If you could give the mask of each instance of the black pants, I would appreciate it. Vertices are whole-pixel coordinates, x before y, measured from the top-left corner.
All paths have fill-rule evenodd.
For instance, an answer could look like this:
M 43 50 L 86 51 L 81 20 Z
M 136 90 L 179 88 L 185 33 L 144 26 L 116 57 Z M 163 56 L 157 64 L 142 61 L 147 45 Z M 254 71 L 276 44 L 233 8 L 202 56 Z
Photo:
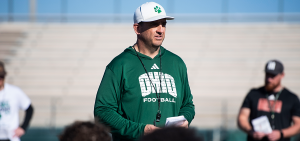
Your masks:
M 0 140 L 1 141 L 11 141 L 8 139 L 6 140 Z

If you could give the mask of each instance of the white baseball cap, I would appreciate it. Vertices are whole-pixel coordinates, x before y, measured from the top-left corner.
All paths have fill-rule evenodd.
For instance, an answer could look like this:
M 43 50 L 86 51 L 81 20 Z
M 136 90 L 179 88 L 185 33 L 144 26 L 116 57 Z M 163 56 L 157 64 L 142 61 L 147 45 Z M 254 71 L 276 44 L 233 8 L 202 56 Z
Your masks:
M 148 2 L 144 4 L 143 4 L 139 7 L 136 10 L 134 14 L 134 23 L 147 22 L 149 22 L 161 19 L 173 20 L 175 18 L 173 17 L 167 16 L 165 11 L 163 7 L 160 5 L 154 2 Z

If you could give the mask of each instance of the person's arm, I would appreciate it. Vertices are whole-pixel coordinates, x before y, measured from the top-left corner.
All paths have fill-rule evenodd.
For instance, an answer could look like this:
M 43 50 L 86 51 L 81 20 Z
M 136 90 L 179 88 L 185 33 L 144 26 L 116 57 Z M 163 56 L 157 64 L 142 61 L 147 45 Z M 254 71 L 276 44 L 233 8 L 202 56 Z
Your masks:
M 273 130 L 268 136 L 269 140 L 274 141 L 279 140 L 281 138 L 289 138 L 299 133 L 300 133 L 300 117 L 294 116 L 292 117 L 293 121 L 294 124 L 291 126 L 287 128 L 280 130 L 282 131 L 278 130 Z
M 26 131 L 28 127 L 33 114 L 34 109 L 33 108 L 31 104 L 30 104 L 28 108 L 26 109 L 25 114 L 24 120 L 22 125 L 15 130 L 15 132 L 14 136 L 20 137 L 25 134 Z
M 248 134 L 251 134 L 252 132 L 252 127 L 249 122 L 249 117 L 251 110 L 248 108 L 243 107 L 242 109 L 241 107 L 241 109 L 238 116 L 238 127 L 243 131 Z
M 295 100 L 292 102 L 293 104 L 291 111 L 293 124 L 289 127 L 281 130 L 275 130 L 270 134 L 268 136 L 269 140 L 277 140 L 281 138 L 289 138 L 299 133 L 300 133 L 300 102 L 298 97 L 296 96 L 291 100 Z
M 184 64 L 183 77 L 183 93 L 184 95 L 182 105 L 179 112 L 179 115 L 183 115 L 187 120 L 187 122 L 184 122 L 182 126 L 184 127 L 188 127 L 188 126 L 194 118 L 195 114 L 195 108 L 193 102 L 193 97 L 190 90 L 188 79 L 187 72 L 187 70 Z
M 94 109 L 94 115 L 98 120 L 106 125 L 107 125 L 115 132 L 116 132 L 122 136 L 125 136 L 130 139 L 135 139 L 139 138 L 139 136 L 144 134 L 144 132 L 146 124 L 141 123 L 137 123 L 124 118 L 118 113 L 117 114 L 117 110 L 120 104 L 121 100 L 121 78 L 117 78 L 113 71 L 107 67 L 105 72 L 98 90 L 95 102 Z
M 248 108 L 242 107 L 238 116 L 238 126 L 241 130 L 250 135 L 255 139 L 259 140 L 263 138 L 263 137 L 267 135 L 266 134 L 259 132 L 254 132 L 251 125 L 250 126 L 249 120 L 250 112 L 251 112 L 250 108 Z
M 26 131 L 28 127 L 32 117 L 34 110 L 31 104 L 30 104 L 28 108 L 26 109 L 25 114 L 24 122 L 23 123 L 20 127 Z
M 293 123 L 293 125 L 288 128 L 284 129 L 282 129 L 283 136 L 284 138 L 288 138 L 300 133 L 300 117 L 296 116 L 294 116 L 292 117 Z
M 292 117 L 293 125 L 285 129 L 283 129 L 281 130 L 284 138 L 288 138 L 300 133 L 300 107 L 299 109 L 300 105 L 300 101 L 298 97 L 296 95 L 294 99 L 293 97 L 294 102 L 291 113 L 292 113 Z

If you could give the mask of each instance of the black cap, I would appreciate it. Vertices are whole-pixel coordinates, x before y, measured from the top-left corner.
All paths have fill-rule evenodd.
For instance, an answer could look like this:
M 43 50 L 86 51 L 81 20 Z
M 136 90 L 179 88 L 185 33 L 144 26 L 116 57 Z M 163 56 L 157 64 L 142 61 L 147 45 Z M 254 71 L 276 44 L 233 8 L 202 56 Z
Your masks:
M 268 73 L 276 75 L 282 73 L 284 69 L 283 65 L 280 61 L 276 60 L 271 60 L 269 61 L 268 61 L 265 67 L 265 72 Z

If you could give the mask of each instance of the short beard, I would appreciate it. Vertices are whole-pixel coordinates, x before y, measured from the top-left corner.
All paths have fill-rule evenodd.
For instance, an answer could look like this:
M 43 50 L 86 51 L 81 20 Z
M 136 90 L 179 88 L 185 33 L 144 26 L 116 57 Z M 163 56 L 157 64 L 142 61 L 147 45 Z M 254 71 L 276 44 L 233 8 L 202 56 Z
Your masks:
M 273 92 L 280 84 L 281 83 L 275 84 L 271 84 L 267 82 L 265 82 L 265 90 L 269 92 Z

